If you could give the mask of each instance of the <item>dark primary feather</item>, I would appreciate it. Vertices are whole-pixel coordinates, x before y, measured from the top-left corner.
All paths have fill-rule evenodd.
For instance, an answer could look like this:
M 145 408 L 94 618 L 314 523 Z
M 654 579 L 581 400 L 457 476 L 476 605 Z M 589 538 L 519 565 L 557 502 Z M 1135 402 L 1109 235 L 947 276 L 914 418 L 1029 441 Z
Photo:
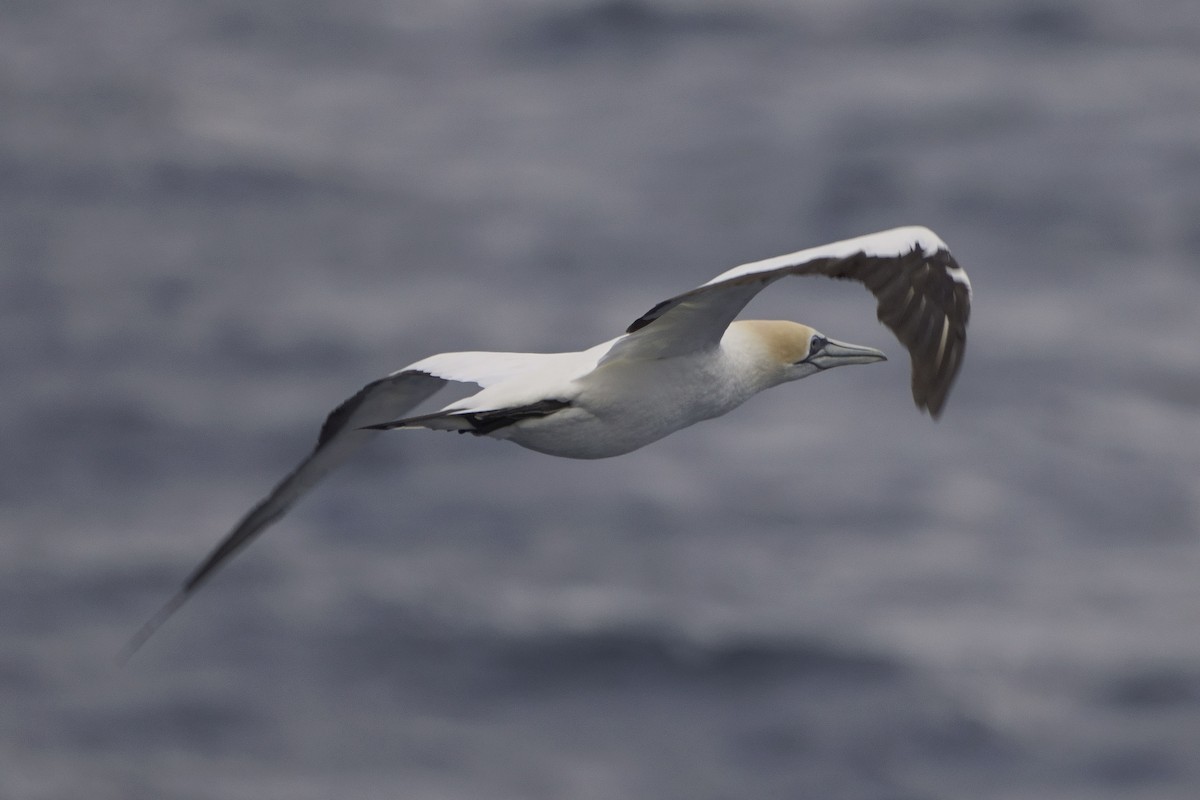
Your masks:
M 324 421 L 314 450 L 261 501 L 249 511 L 188 577 L 180 590 L 140 629 L 122 651 L 122 659 L 129 657 L 207 580 L 235 554 L 286 513 L 303 494 L 357 450 L 375 434 L 363 427 L 404 415 L 442 388 L 448 381 L 423 372 L 408 370 L 371 382 L 332 411 Z
M 830 259 L 797 268 L 796 274 L 819 274 L 862 282 L 877 299 L 877 318 L 892 331 L 909 352 L 912 366 L 912 395 L 919 408 L 927 409 L 933 418 L 939 416 L 962 363 L 965 347 L 971 297 L 967 286 L 951 278 L 947 270 L 959 268 L 949 251 L 939 250 L 930 256 L 915 249 L 899 258 L 870 257 L 860 254 L 843 259 Z M 947 333 L 942 345 L 943 328 Z
M 371 382 L 332 411 L 323 424 L 314 450 L 261 501 L 252 509 L 196 569 L 184 584 L 184 592 L 192 592 L 231 556 L 284 514 L 298 498 L 298 493 L 309 487 L 338 465 L 371 434 L 359 430 L 371 422 L 392 418 L 397 413 L 405 413 L 446 385 L 446 380 L 420 372 L 406 371 Z M 325 463 L 317 463 L 320 457 L 327 454 L 339 437 L 353 436 L 357 438 L 341 457 L 326 459 Z

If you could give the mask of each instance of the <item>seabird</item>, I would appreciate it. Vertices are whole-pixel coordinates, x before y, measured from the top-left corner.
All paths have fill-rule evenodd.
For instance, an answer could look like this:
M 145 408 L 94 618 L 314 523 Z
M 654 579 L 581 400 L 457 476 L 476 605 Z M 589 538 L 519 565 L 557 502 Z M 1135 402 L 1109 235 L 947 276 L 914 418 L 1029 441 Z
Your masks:
M 858 281 L 877 299 L 877 316 L 910 352 L 912 394 L 917 407 L 938 418 L 963 360 L 972 293 L 970 281 L 940 238 L 927 228 L 911 225 L 733 267 L 699 287 L 660 302 L 630 325 L 624 334 L 583 351 L 559 353 L 457 352 L 432 355 L 368 384 L 327 415 L 314 450 L 233 528 L 166 604 L 132 639 L 123 653 L 129 655 L 234 554 L 284 514 L 305 493 L 380 430 L 418 428 L 449 431 L 503 439 L 547 455 L 585 459 L 604 458 L 631 452 L 692 424 L 727 413 L 761 391 L 836 367 L 886 360 L 879 350 L 838 341 L 795 321 L 734 320 L 748 302 L 765 287 L 789 275 L 818 275 Z M 433 413 L 406 416 L 449 382 L 476 384 L 481 390 Z

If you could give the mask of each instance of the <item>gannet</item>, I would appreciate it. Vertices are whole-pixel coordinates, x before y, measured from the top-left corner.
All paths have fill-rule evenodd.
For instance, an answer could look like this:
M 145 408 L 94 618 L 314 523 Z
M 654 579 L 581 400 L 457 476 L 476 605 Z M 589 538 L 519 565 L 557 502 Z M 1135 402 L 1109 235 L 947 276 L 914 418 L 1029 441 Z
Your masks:
M 790 321 L 734 320 L 746 304 L 766 286 L 791 275 L 819 275 L 862 282 L 877 299 L 877 317 L 910 352 L 912 396 L 918 408 L 938 418 L 963 360 L 972 293 L 970 281 L 937 234 L 914 225 L 866 235 L 734 267 L 696 288 L 662 301 L 632 323 L 623 334 L 582 351 L 557 353 L 453 352 L 429 356 L 368 384 L 328 414 L 313 451 L 240 521 L 185 581 L 182 588 L 132 639 L 124 653 L 132 652 L 228 559 L 289 510 L 298 499 L 380 430 L 421 428 L 489 436 L 549 455 L 581 459 L 606 458 L 631 452 L 697 422 L 726 414 L 760 391 L 837 367 L 886 360 L 881 350 L 834 340 L 806 325 Z M 429 414 L 406 416 L 449 382 L 476 384 L 481 390 Z

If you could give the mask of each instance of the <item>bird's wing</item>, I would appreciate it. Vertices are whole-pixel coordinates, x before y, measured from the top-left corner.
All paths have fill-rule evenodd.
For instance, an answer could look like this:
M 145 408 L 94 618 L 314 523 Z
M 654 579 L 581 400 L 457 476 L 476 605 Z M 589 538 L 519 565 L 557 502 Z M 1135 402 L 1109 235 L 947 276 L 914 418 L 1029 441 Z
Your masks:
M 130 656 L 148 637 L 233 555 L 286 513 L 297 500 L 377 433 L 364 427 L 403 417 L 451 381 L 487 386 L 513 374 L 539 367 L 544 361 L 543 354 L 465 352 L 434 355 L 368 384 L 333 410 L 324 421 L 314 450 L 262 500 L 247 513 L 185 581 L 183 586 L 135 636 L 122 652 Z
M 938 417 L 963 359 L 972 292 L 966 273 L 951 256 L 945 243 L 926 227 L 904 227 L 859 237 L 735 267 L 697 288 L 661 302 L 633 323 L 605 358 L 656 359 L 680 355 L 716 346 L 730 323 L 761 289 L 788 275 L 820 275 L 862 282 L 878 300 L 877 316 L 909 351 L 912 364 L 912 393 L 917 406 Z

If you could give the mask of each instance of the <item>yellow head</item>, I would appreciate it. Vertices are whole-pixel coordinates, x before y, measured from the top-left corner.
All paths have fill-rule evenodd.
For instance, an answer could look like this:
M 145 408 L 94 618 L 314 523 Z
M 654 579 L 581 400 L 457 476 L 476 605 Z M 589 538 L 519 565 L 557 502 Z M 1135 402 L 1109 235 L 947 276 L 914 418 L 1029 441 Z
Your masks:
M 881 351 L 869 347 L 854 345 L 830 339 L 811 327 L 791 321 L 773 320 L 744 320 L 732 323 L 731 328 L 751 339 L 770 368 L 779 371 L 775 382 L 780 383 L 806 377 L 817 372 L 839 366 L 871 363 L 887 359 Z

